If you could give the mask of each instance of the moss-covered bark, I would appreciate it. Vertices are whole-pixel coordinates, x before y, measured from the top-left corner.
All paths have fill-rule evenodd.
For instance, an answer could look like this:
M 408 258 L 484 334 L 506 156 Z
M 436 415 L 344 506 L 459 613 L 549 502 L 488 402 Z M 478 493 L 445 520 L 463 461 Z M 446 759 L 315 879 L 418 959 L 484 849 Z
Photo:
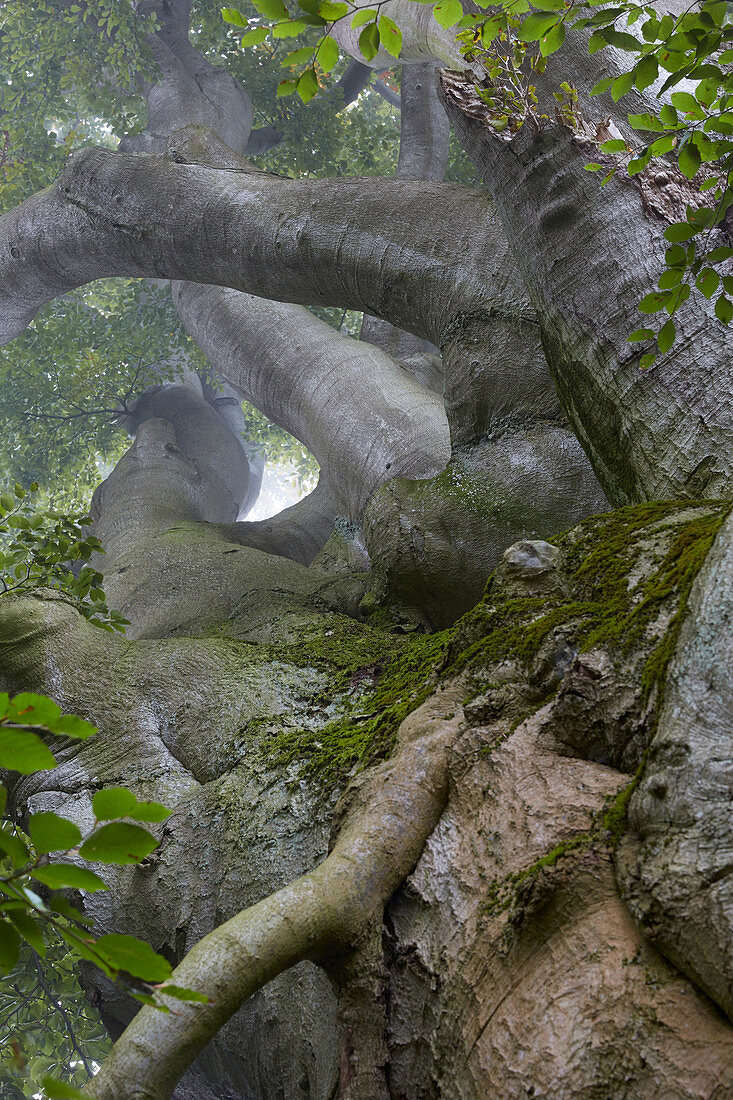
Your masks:
M 214 1038 L 188 1073 L 186 1089 L 245 1097 L 349 1097 L 384 1096 L 586 1095 L 703 1097 L 724 1083 L 733 1065 L 733 1035 L 688 983 L 640 938 L 613 884 L 614 850 L 624 832 L 625 792 L 654 735 L 666 668 L 696 574 L 730 506 L 706 502 L 641 506 L 587 521 L 550 544 L 525 540 L 508 549 L 478 606 L 443 634 L 407 633 L 400 615 L 378 614 L 365 621 L 311 607 L 308 625 L 293 637 L 291 615 L 305 622 L 301 595 L 258 597 L 258 637 L 221 636 L 123 639 L 103 634 L 52 593 L 2 600 L 3 688 L 45 690 L 101 727 L 97 739 L 63 751 L 61 768 L 16 783 L 14 806 L 52 807 L 83 821 L 98 786 L 119 782 L 175 808 L 149 865 L 116 872 L 110 893 L 85 900 L 99 927 L 143 935 L 178 964 L 201 941 L 178 975 L 187 983 L 213 982 L 218 1005 L 208 1023 L 185 1014 L 169 1026 L 146 1015 L 122 1042 L 97 1095 L 165 1097 L 184 1068 L 181 1053 Z M 116 1035 L 133 1008 L 102 982 L 103 1011 Z M 428 786 L 417 760 L 432 760 Z M 402 793 L 391 803 L 389 775 Z M 403 845 L 400 820 L 414 839 Z

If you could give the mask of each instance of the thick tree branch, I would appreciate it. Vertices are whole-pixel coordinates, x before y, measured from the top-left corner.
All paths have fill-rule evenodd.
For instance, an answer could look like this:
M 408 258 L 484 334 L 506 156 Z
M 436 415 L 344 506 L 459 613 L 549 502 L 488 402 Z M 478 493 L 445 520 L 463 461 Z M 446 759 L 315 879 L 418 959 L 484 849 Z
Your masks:
M 226 172 L 167 160 L 90 150 L 74 154 L 57 185 L 31 198 L 0 220 L 0 339 L 5 342 L 20 334 L 42 304 L 74 287 L 103 276 L 124 275 L 172 278 L 230 286 L 266 298 L 310 304 L 339 305 L 371 312 L 436 343 L 458 313 L 497 310 L 503 315 L 530 313 L 496 220 L 493 205 L 482 192 L 449 184 L 404 181 L 335 179 L 292 181 L 262 173 Z
M 316 458 L 330 486 L 350 516 L 356 517 L 377 487 L 393 477 L 429 478 L 442 470 L 450 456 L 448 429 L 442 399 L 417 384 L 384 352 L 344 336 L 301 307 L 270 302 L 235 291 L 189 283 L 175 283 L 173 296 L 184 324 L 218 372 L 240 394 L 274 421 L 302 441 Z
M 127 1028 L 86 1091 L 98 1100 L 166 1100 L 189 1064 L 244 1001 L 283 970 L 303 959 L 325 960 L 345 954 L 357 947 L 396 889 L 415 865 L 448 799 L 447 769 L 451 747 L 459 731 L 462 713 L 457 705 L 458 693 L 455 689 L 433 697 L 403 723 L 398 734 L 398 749 L 390 760 L 360 777 L 350 795 L 346 818 L 332 852 L 321 865 L 278 892 L 232 918 L 202 939 L 174 971 L 174 982 L 207 993 L 212 1003 L 204 1005 L 175 1004 L 176 1013 L 167 1015 L 145 1007 Z

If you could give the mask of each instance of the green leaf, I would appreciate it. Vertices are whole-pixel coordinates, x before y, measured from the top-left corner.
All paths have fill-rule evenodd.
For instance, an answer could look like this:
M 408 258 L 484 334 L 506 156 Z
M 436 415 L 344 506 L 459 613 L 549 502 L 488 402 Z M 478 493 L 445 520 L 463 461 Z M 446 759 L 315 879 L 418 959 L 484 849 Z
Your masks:
M 292 67 L 310 59 L 312 55 L 312 47 L 308 46 L 302 47 L 290 52 L 282 59 L 281 63 L 282 67 Z
M 631 34 L 624 32 L 618 31 L 613 27 L 605 27 L 600 32 L 607 42 L 617 48 L 630 52 L 636 52 L 639 48 L 639 41 Z
M 10 831 L 10 828 L 2 828 L 0 831 L 0 851 L 5 853 L 15 868 L 24 866 L 29 860 L 29 852 L 25 844 L 20 837 Z
M 277 87 L 276 93 L 276 97 L 286 96 L 292 94 L 297 90 L 297 79 L 285 79 L 280 81 Z
M 625 73 L 614 79 L 611 85 L 611 94 L 615 103 L 632 89 L 634 75 L 632 70 L 631 72 Z
M 321 43 L 316 54 L 316 60 L 321 66 L 324 72 L 330 72 L 339 60 L 339 49 L 338 45 L 332 37 L 326 36 Z
M 349 4 L 341 2 L 332 2 L 332 0 L 323 0 L 318 5 L 316 13 L 329 22 L 337 21 L 349 13 Z
M 306 24 L 298 20 L 290 20 L 276 24 L 272 29 L 273 39 L 283 39 L 289 37 L 296 37 L 305 30 Z
M 634 72 L 634 81 L 638 89 L 643 90 L 650 86 L 658 78 L 658 64 L 656 58 L 653 54 L 649 54 L 642 57 L 635 67 Z
M 374 21 L 378 14 L 377 9 L 373 8 L 364 8 L 358 10 L 354 16 L 351 23 L 352 28 L 357 28 L 362 26 L 369 22 Z
M 721 262 L 727 259 L 733 258 L 733 248 L 726 246 L 721 246 L 710 251 L 707 255 L 708 262 L 715 263 Z
M 87 1100 L 86 1094 L 83 1093 L 78 1089 L 66 1082 L 57 1080 L 49 1076 L 42 1077 L 42 1086 L 46 1097 L 50 1100 Z
M 649 147 L 649 152 L 654 156 L 660 156 L 665 154 L 674 148 L 676 139 L 671 135 L 666 135 L 655 140 Z
M 7 790 L 4 786 L 0 785 L 0 817 L 5 813 L 7 802 Z
M 297 92 L 303 102 L 307 103 L 317 94 L 319 86 L 315 72 L 313 68 L 308 68 L 303 72 L 298 80 L 297 88 Z
M 35 733 L 0 727 L 0 767 L 24 774 L 30 774 L 36 771 L 53 769 L 56 765 L 55 758 L 46 745 Z
M 7 916 L 25 941 L 43 958 L 46 954 L 46 947 L 40 925 L 36 919 L 26 912 L 15 910 L 7 911 Z
M 185 1002 L 211 1003 L 211 998 L 201 993 L 172 984 L 166 984 L 161 988 L 160 992 L 166 995 Z
M 359 49 L 366 61 L 372 60 L 377 54 L 379 47 L 379 30 L 375 21 L 366 25 L 359 35 L 358 45 Z
M 673 322 L 670 318 L 662 327 L 657 337 L 657 340 L 660 353 L 665 354 L 671 347 L 674 342 L 676 335 L 676 330 Z
M 54 732 L 57 734 L 84 741 L 98 732 L 97 728 L 90 723 L 74 715 L 62 715 L 55 725 Z
M 679 242 L 688 240 L 695 235 L 699 231 L 697 227 L 691 225 L 687 222 L 674 223 L 666 228 L 664 232 L 665 239 L 671 242 Z
M 540 52 L 543 57 L 549 56 L 555 52 L 562 46 L 565 39 L 566 31 L 564 22 L 558 22 L 556 26 L 540 39 Z
M 444 28 L 449 28 L 458 23 L 463 16 L 463 9 L 460 0 L 440 0 L 433 9 L 433 15 L 437 22 Z
M 612 77 L 602 79 L 602 80 L 595 84 L 591 91 L 591 96 L 596 96 L 604 93 L 610 89 L 614 82 L 614 78 Z
M 602 165 L 595 163 L 589 163 L 583 166 L 586 171 L 598 172 L 596 171 L 603 171 L 604 169 Z
M 683 275 L 683 269 L 676 267 L 665 270 L 658 281 L 659 288 L 667 290 L 673 288 L 681 283 Z
M 637 342 L 649 340 L 654 336 L 654 330 L 647 328 L 641 328 L 631 333 L 627 338 L 628 342 Z
M 28 831 L 35 850 L 40 855 L 55 851 L 68 850 L 77 846 L 82 841 L 82 833 L 74 823 L 51 812 L 41 812 L 30 816 Z
M 96 948 L 111 968 L 124 971 L 151 984 L 165 981 L 172 974 L 172 967 L 164 957 L 156 953 L 149 944 L 128 935 L 110 934 L 99 937 L 96 942 Z
M 665 126 L 672 127 L 677 126 L 678 122 L 678 116 L 675 108 L 665 103 L 660 109 L 660 118 L 665 125 Z
M 32 693 L 24 692 L 17 695 L 11 700 L 8 712 L 9 717 L 18 723 L 23 725 L 45 727 L 54 730 L 61 716 L 61 710 L 52 700 L 45 696 Z
M 638 308 L 640 312 L 649 314 L 657 312 L 663 309 L 668 296 L 667 293 L 661 294 L 654 292 L 645 296 L 639 304 Z
M 656 360 L 656 353 L 647 353 L 641 357 L 639 364 L 640 368 L 644 370 L 648 369 Z
M 402 46 L 402 32 L 395 22 L 385 15 L 381 15 L 378 25 L 380 40 L 385 49 L 389 52 L 391 56 L 398 58 L 400 54 Z
M 696 98 L 689 93 L 681 91 L 672 93 L 670 97 L 673 104 L 677 110 L 684 111 L 687 116 L 696 120 L 700 120 L 705 118 L 705 112 Z
M 659 131 L 663 129 L 661 121 L 654 116 L 648 113 L 642 113 L 640 114 L 630 114 L 628 117 L 629 124 L 636 130 L 651 131 Z
M 159 822 L 164 820 L 170 816 L 172 811 L 161 804 L 153 801 L 148 802 L 138 802 L 135 807 L 127 816 L 137 821 L 154 822 Z
M 128 789 L 121 787 L 113 787 L 99 791 L 94 795 L 92 804 L 95 817 L 99 820 L 108 820 L 120 818 L 128 815 L 129 811 L 133 809 L 137 803 L 135 796 Z
M 227 22 L 233 25 L 241 28 L 245 28 L 248 26 L 248 22 L 239 10 L 235 8 L 222 8 L 221 11 L 222 18 Z
M 20 937 L 16 929 L 7 919 L 0 917 L 0 971 L 7 972 L 13 968 L 17 962 L 20 949 Z
M 679 151 L 678 158 L 678 163 L 680 170 L 688 179 L 692 179 L 695 175 L 700 167 L 701 161 L 700 153 L 696 145 L 689 142 Z
M 103 880 L 92 871 L 69 864 L 51 864 L 33 869 L 30 873 L 33 878 L 54 890 L 68 888 L 92 892 L 109 889 Z
M 258 12 L 266 18 L 275 20 L 280 19 L 287 18 L 289 14 L 285 5 L 281 0 L 251 0 L 252 4 Z
M 158 841 L 146 830 L 139 826 L 123 823 L 115 823 L 101 826 L 86 840 L 79 850 L 81 856 L 88 860 L 122 865 L 136 863 L 148 856 L 158 845 Z
M 605 152 L 615 153 L 616 152 L 624 152 L 627 148 L 627 143 L 622 139 L 610 139 L 605 141 L 600 145 L 600 149 Z
M 60 914 L 69 920 L 84 924 L 88 927 L 91 923 L 90 918 L 86 917 L 79 909 L 72 905 L 68 899 L 61 894 L 54 894 L 49 898 L 48 905 L 49 909 Z
M 723 324 L 728 325 L 733 317 L 733 304 L 728 298 L 721 294 L 716 301 L 714 310 L 717 317 Z
M 518 29 L 517 34 L 523 40 L 528 42 L 537 41 L 547 33 L 558 22 L 558 18 L 556 14 L 545 14 L 533 13 L 527 17 Z
M 677 289 L 669 292 L 664 307 L 671 316 L 689 297 L 691 292 L 690 285 L 686 283 L 682 283 Z
M 627 165 L 627 171 L 630 176 L 636 175 L 649 165 L 650 156 L 648 154 L 639 158 L 632 158 Z
M 696 279 L 696 286 L 709 301 L 718 288 L 720 281 L 720 276 L 718 272 L 711 268 L 707 267 L 701 270 Z
M 258 27 L 243 34 L 240 39 L 241 46 L 255 46 L 260 44 L 266 40 L 269 34 L 269 28 L 263 27 Z

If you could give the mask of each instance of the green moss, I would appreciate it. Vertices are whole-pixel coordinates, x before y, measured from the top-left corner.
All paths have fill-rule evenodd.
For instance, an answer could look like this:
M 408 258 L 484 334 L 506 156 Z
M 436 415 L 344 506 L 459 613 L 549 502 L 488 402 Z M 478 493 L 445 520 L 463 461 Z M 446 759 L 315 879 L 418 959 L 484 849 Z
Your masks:
M 627 831 L 628 823 L 628 809 L 630 801 L 642 778 L 645 770 L 649 751 L 647 747 L 644 753 L 640 764 L 630 783 L 620 790 L 609 802 L 602 817 L 602 828 L 608 836 L 614 849 Z
M 595 841 L 594 833 L 584 833 L 555 846 L 532 864 L 499 880 L 492 882 L 488 889 L 489 898 L 482 907 L 485 915 L 495 915 L 509 908 L 516 903 L 518 887 L 524 882 L 536 877 L 545 869 L 550 869 L 570 853 L 584 851 Z
M 650 648 L 640 676 L 645 701 L 656 687 L 658 706 L 661 701 L 667 668 L 676 646 L 692 585 L 720 527 L 732 508 L 729 502 L 661 502 L 628 507 L 603 516 L 591 518 L 555 541 L 564 552 L 572 601 L 556 597 L 511 598 L 495 601 L 491 580 L 482 603 L 457 624 L 456 639 L 478 632 L 480 636 L 460 653 L 452 646 L 452 670 L 480 661 L 515 660 L 528 664 L 551 632 L 561 626 L 571 627 L 579 650 L 602 646 L 625 654 L 645 643 L 663 612 L 670 620 Z M 642 569 L 643 579 L 635 583 L 633 576 L 646 552 L 654 555 L 653 544 L 660 541 L 660 524 L 690 510 L 697 514 L 673 527 L 669 544 L 648 567 Z
M 282 729 L 266 739 L 266 753 L 277 765 L 300 762 L 305 774 L 328 786 L 390 752 L 399 723 L 433 691 L 437 679 L 511 660 L 529 667 L 546 638 L 557 628 L 564 628 L 579 650 L 599 645 L 622 655 L 636 649 L 642 653 L 641 684 L 645 699 L 655 692 L 657 709 L 662 698 L 667 667 L 676 646 L 692 584 L 731 505 L 727 502 L 665 502 L 634 506 L 589 519 L 555 541 L 563 552 L 567 588 L 573 599 L 558 594 L 526 597 L 507 596 L 490 580 L 482 602 L 449 630 L 429 636 L 393 634 L 372 616 L 367 625 L 336 616 L 330 626 L 317 628 L 296 645 L 277 647 L 277 659 L 326 671 L 329 681 L 323 705 L 350 711 L 318 729 Z M 622 803 L 607 827 L 614 831 Z
M 315 646 L 311 640 L 278 652 L 280 658 L 329 670 L 329 694 L 349 706 L 349 713 L 316 730 L 299 728 L 276 733 L 266 742 L 267 756 L 278 764 L 301 763 L 304 774 L 326 785 L 333 785 L 349 773 L 387 755 L 393 746 L 395 734 L 402 720 L 432 692 L 435 682 L 434 672 L 445 644 L 446 634 L 424 635 L 391 635 L 354 623 L 352 637 L 348 629 L 320 639 Z

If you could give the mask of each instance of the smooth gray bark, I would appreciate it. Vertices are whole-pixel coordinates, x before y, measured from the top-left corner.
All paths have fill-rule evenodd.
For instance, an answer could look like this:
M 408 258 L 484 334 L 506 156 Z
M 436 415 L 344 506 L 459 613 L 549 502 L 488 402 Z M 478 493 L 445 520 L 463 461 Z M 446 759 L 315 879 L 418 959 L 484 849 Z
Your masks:
M 450 457 L 448 430 L 442 399 L 415 383 L 389 356 L 370 345 L 346 338 L 302 307 L 275 303 L 234 291 L 188 283 L 174 284 L 174 299 L 185 326 L 220 375 L 267 416 L 302 441 L 314 455 L 332 489 L 350 516 L 356 517 L 377 487 L 394 476 L 425 478 L 439 473 Z
M 497 200 L 504 228 L 539 319 L 543 346 L 565 410 L 610 500 L 617 504 L 653 499 L 728 496 L 733 482 L 733 351 L 728 330 L 714 317 L 712 304 L 697 295 L 676 313 L 677 341 L 646 373 L 638 368 L 643 345 L 626 343 L 629 333 L 645 321 L 635 308 L 662 270 L 665 226 L 684 215 L 685 201 L 695 201 L 696 189 L 680 176 L 667 195 L 650 172 L 642 181 L 617 175 L 600 193 L 591 173 L 583 171 L 589 156 L 572 131 L 558 124 L 537 135 L 525 126 L 510 143 L 494 136 L 479 122 L 454 109 L 454 119 L 464 143 Z
M 4 342 L 20 334 L 43 303 L 94 278 L 121 274 L 179 279 L 224 285 L 276 300 L 364 309 L 435 342 L 458 313 L 494 307 L 506 314 L 527 309 L 526 300 L 512 268 L 491 201 L 480 191 L 450 184 L 380 180 L 329 179 L 293 181 L 258 172 L 224 171 L 161 159 L 88 150 L 73 155 L 58 183 L 0 218 L 0 302 L 3 308 L 0 336 Z

